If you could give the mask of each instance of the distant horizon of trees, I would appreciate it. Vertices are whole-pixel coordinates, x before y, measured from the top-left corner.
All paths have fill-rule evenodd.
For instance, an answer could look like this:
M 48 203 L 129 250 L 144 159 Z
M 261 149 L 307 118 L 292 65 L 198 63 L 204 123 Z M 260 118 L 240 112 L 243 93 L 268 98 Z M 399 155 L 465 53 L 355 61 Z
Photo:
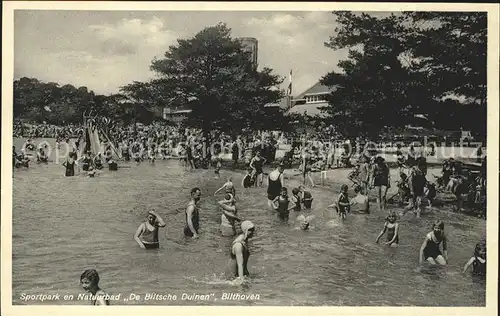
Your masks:
M 285 115 L 284 111 L 266 108 L 266 104 L 277 103 L 285 94 L 278 86 L 285 80 L 268 67 L 258 71 L 239 41 L 231 36 L 231 30 L 223 23 L 205 28 L 189 39 L 177 39 L 177 44 L 170 46 L 162 58 L 152 59 L 150 67 L 156 74 L 156 78 L 146 82 L 135 81 L 120 88 L 117 93 L 108 95 L 96 94 L 87 88 L 24 77 L 14 81 L 14 118 L 54 124 L 79 123 L 86 111 L 91 110 L 125 124 L 135 122 L 150 123 L 162 112 L 164 107 L 191 109 L 184 124 L 204 131 L 217 130 L 233 134 L 250 129 L 278 129 L 290 131 L 293 122 L 300 121 L 302 125 L 320 126 L 320 122 L 335 126 L 336 130 L 347 137 L 377 138 L 389 127 L 395 130 L 417 122 L 414 114 L 422 114 L 439 130 L 469 130 L 478 135 L 485 135 L 487 118 L 486 79 L 486 13 L 468 12 L 410 12 L 378 18 L 362 13 L 339 11 L 333 13 L 339 25 L 325 45 L 334 50 L 349 48 L 348 58 L 338 62 L 341 72 L 331 71 L 319 80 L 327 87 L 338 86 L 327 98 L 330 105 L 323 109 L 329 116 L 322 120 L 315 118 L 301 118 L 296 115 Z M 460 96 L 466 104 L 453 100 L 449 96 Z

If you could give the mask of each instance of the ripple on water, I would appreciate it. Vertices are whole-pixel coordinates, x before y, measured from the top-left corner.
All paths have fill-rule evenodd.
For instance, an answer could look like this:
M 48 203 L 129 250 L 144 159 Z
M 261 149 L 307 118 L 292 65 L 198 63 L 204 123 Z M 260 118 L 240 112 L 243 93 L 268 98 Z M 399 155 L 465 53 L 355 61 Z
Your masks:
M 237 305 L 316 305 L 357 306 L 361 305 L 394 306 L 480 306 L 485 304 L 485 283 L 458 272 L 472 254 L 475 244 L 486 232 L 484 221 L 459 214 L 433 211 L 418 219 L 409 214 L 400 219 L 401 243 L 397 250 L 373 243 L 382 228 L 385 213 L 376 211 L 368 215 L 350 214 L 342 224 L 336 217 L 330 218 L 323 212 L 332 199 L 332 189 L 318 188 L 312 190 L 315 200 L 316 229 L 306 232 L 294 230 L 294 224 L 284 225 L 277 222 L 275 214 L 268 210 L 265 188 L 253 188 L 245 192 L 239 186 L 242 174 L 222 170 L 222 179 L 231 174 L 236 184 L 240 217 L 254 221 L 257 229 L 254 240 L 248 245 L 251 252 L 249 271 L 253 275 L 246 286 L 235 285 L 223 277 L 230 260 L 229 252 L 232 239 L 221 237 L 219 231 L 220 212 L 215 205 L 213 193 L 224 180 L 213 180 L 213 170 L 187 172 L 179 167 L 177 162 L 158 160 L 154 166 L 147 164 L 131 164 L 115 173 L 104 172 L 93 180 L 85 177 L 64 178 L 61 165 L 34 165 L 29 171 L 15 171 L 13 205 L 13 299 L 15 304 L 23 304 L 17 299 L 21 293 L 63 292 L 75 294 L 80 293 L 79 278 L 84 269 L 95 268 L 100 272 L 102 288 L 111 293 L 171 293 L 217 291 L 259 293 L 260 301 L 226 302 L 216 304 Z M 450 240 L 450 266 L 441 270 L 416 272 L 419 246 L 437 218 L 443 220 Z M 132 236 L 150 208 L 155 208 L 167 223 L 167 228 L 160 230 L 160 249 L 153 251 L 140 250 Z M 181 235 L 184 224 L 184 208 L 189 198 L 189 191 L 194 185 L 203 188 L 200 240 L 187 240 Z M 175 302 L 138 302 L 142 304 L 214 304 L 210 302 L 179 301 Z M 300 183 L 291 178 L 286 184 L 290 189 Z M 82 304 L 76 300 L 64 304 Z M 336 195 L 339 184 L 332 187 Z

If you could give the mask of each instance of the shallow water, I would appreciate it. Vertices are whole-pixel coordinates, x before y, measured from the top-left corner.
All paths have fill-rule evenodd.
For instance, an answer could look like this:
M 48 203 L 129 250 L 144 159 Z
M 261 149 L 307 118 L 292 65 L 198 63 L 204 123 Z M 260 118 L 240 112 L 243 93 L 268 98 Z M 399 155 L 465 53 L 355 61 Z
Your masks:
M 485 282 L 460 273 L 463 266 L 472 254 L 475 244 L 486 234 L 485 221 L 456 213 L 431 211 L 418 220 L 409 213 L 400 220 L 400 248 L 392 249 L 373 243 L 383 225 L 385 214 L 374 209 L 371 215 L 349 214 L 344 224 L 330 218 L 324 210 L 333 200 L 343 179 L 329 179 L 326 187 L 312 189 L 316 224 L 310 231 L 295 230 L 293 224 L 280 224 L 267 208 L 265 188 L 255 188 L 243 193 L 240 173 L 221 170 L 222 177 L 232 174 L 237 188 L 239 215 L 254 222 L 257 227 L 256 234 L 250 244 L 251 255 L 249 267 L 252 278 L 242 286 L 228 281 L 223 276 L 229 261 L 229 247 L 233 238 L 221 237 L 219 233 L 220 215 L 213 192 L 225 181 L 213 179 L 213 170 L 186 171 L 173 161 L 157 161 L 154 166 L 147 163 L 136 165 L 132 163 L 114 173 L 106 170 L 94 179 L 78 176 L 65 178 L 63 166 L 51 163 L 44 165 L 33 164 L 29 170 L 16 170 L 14 174 L 13 223 L 13 304 L 90 304 L 76 298 L 82 291 L 79 285 L 79 276 L 86 268 L 96 268 L 100 275 L 102 288 L 112 294 L 122 293 L 121 299 L 113 304 L 183 305 L 278 305 L 389 306 L 485 306 Z M 425 267 L 418 271 L 418 249 L 435 219 L 444 220 L 449 241 L 449 266 L 443 268 Z M 168 225 L 160 231 L 160 249 L 151 251 L 141 250 L 132 237 L 150 208 L 155 208 Z M 189 198 L 189 190 L 195 186 L 202 188 L 200 240 L 187 240 L 183 238 L 184 210 Z M 74 295 L 74 299 L 24 302 L 20 299 L 23 293 Z M 258 299 L 236 300 L 222 300 L 223 292 L 260 295 Z M 178 295 L 176 300 L 144 300 L 145 293 Z M 183 294 L 215 294 L 208 300 L 181 300 Z M 123 300 L 132 293 L 142 296 L 139 300 Z M 289 189 L 298 184 L 296 176 L 288 185 Z

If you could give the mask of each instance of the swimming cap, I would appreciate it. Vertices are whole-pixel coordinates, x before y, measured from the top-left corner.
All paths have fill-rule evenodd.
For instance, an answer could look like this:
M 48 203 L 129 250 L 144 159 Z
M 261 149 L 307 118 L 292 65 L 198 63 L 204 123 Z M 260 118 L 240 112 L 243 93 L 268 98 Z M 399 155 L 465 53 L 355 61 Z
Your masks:
M 241 223 L 241 230 L 243 231 L 245 239 L 246 237 L 247 239 L 248 231 L 251 229 L 255 229 L 255 225 L 250 221 L 246 220 Z

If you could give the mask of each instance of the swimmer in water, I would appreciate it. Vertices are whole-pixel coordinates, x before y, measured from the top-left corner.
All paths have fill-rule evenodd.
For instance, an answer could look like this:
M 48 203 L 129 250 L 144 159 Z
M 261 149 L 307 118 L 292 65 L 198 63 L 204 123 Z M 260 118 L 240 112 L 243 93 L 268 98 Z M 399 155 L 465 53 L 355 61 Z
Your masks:
M 347 193 L 349 187 L 345 184 L 341 186 L 341 192 L 338 197 L 337 202 L 332 204 L 328 207 L 333 207 L 339 215 L 340 219 L 344 220 L 346 218 L 346 214 L 351 211 L 350 210 L 351 203 L 349 201 Z
M 231 258 L 233 261 L 233 268 L 234 274 L 238 279 L 242 279 L 246 276 L 249 276 L 248 267 L 248 261 L 250 254 L 248 247 L 248 240 L 253 237 L 255 230 L 255 226 L 252 222 L 247 220 L 241 223 L 241 227 L 242 233 L 232 242 L 231 249 Z
M 242 180 L 241 186 L 246 189 L 249 188 L 253 186 L 255 181 L 252 168 L 248 168 L 246 173 Z
M 299 188 L 293 188 L 292 191 L 291 201 L 294 203 L 294 209 L 292 209 L 296 212 L 300 212 L 302 209 L 302 200 L 300 194 L 301 193 Z
M 308 230 L 312 221 L 314 218 L 313 214 L 306 217 L 306 216 L 302 214 L 298 216 L 297 217 L 296 219 L 299 224 L 299 229 L 304 230 Z
M 263 166 L 266 162 L 265 158 L 261 156 L 261 152 L 257 151 L 255 156 L 254 156 L 250 162 L 249 166 L 253 169 L 255 174 L 256 174 L 257 178 L 255 182 L 255 186 L 262 186 L 263 180 Z
M 235 200 L 233 196 L 227 193 L 224 200 L 218 202 L 219 207 L 222 209 L 221 222 L 220 231 L 221 229 L 222 236 L 234 236 L 236 233 L 236 222 L 242 222 L 237 216 L 237 209 Z
M 280 164 L 277 169 L 274 170 L 269 174 L 268 179 L 268 187 L 267 191 L 268 199 L 268 207 L 272 210 L 274 209 L 273 205 L 273 201 L 280 195 L 281 190 L 284 186 L 284 165 Z
M 196 187 L 191 190 L 191 199 L 188 205 L 185 213 L 186 221 L 186 225 L 184 228 L 184 235 L 191 238 L 195 239 L 199 238 L 198 234 L 199 228 L 199 208 L 198 204 L 201 198 L 201 190 Z
M 214 170 L 215 175 L 215 179 L 219 179 L 220 177 L 220 170 L 222 167 L 221 158 L 217 156 L 214 158 L 215 168 L 215 172 Z
M 80 283 L 82 287 L 85 291 L 90 292 L 92 295 L 91 305 L 103 306 L 110 305 L 109 300 L 105 300 L 106 293 L 100 288 L 98 284 L 100 279 L 98 273 L 95 269 L 88 269 L 83 272 L 80 278 Z
M 290 210 L 294 209 L 295 205 L 294 204 L 291 208 L 289 205 L 290 205 L 290 201 L 288 197 L 288 192 L 286 187 L 282 187 L 281 190 L 280 195 L 273 200 L 273 207 L 275 211 L 277 211 L 279 219 L 286 222 L 289 220 L 289 214 Z
M 487 242 L 484 241 L 477 243 L 474 252 L 474 254 L 465 265 L 462 272 L 464 275 L 471 265 L 473 267 L 472 272 L 474 275 L 481 276 L 485 276 L 486 274 L 486 243 Z
M 158 234 L 160 226 L 165 228 L 166 224 L 160 216 L 153 210 L 148 212 L 147 221 L 142 223 L 138 228 L 135 234 L 134 238 L 142 249 L 159 249 L 159 244 Z
M 313 198 L 311 193 L 308 191 L 304 189 L 306 188 L 302 185 L 300 185 L 299 188 L 301 195 L 301 201 L 303 204 L 305 212 L 306 211 L 311 211 L 312 207 Z
M 94 178 L 96 173 L 96 172 L 93 167 L 89 167 L 89 168 L 87 172 L 87 176 L 91 178 Z
M 444 223 L 441 221 L 436 221 L 433 225 L 433 231 L 427 234 L 425 239 L 420 249 L 419 263 L 422 264 L 425 258 L 425 260 L 432 264 L 446 265 L 448 260 L 447 249 L 447 240 L 446 236 L 444 232 Z M 443 252 L 442 253 L 439 247 L 442 243 Z
M 354 191 L 357 195 L 350 201 L 351 209 L 354 205 L 357 212 L 362 213 L 368 214 L 370 213 L 370 209 L 369 198 L 368 196 L 364 194 L 361 186 L 355 186 Z
M 223 190 L 225 190 L 225 194 L 231 194 L 234 198 L 236 193 L 234 185 L 232 181 L 232 177 L 228 177 L 227 180 L 227 182 L 221 187 L 215 191 L 214 196 L 216 195 Z
M 396 214 L 392 211 L 386 218 L 383 229 L 379 234 L 377 237 L 375 242 L 378 243 L 380 239 L 385 233 L 387 230 L 387 241 L 385 244 L 391 247 L 397 247 L 399 243 L 399 225 L 396 221 Z

